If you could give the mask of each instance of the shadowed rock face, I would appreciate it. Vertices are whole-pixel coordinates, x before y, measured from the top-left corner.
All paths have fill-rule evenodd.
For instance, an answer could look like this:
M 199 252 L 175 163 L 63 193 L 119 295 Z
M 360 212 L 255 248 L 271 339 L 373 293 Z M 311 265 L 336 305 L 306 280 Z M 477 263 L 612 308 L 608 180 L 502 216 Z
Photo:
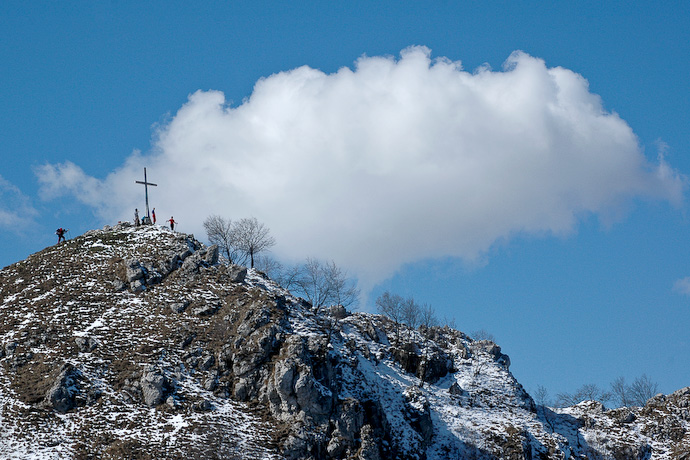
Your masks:
M 207 248 L 193 237 L 150 225 L 136 228 L 123 225 L 94 231 L 47 249 L 0 271 L 0 421 L 0 458 L 204 458 L 375 459 L 517 458 L 684 458 L 690 455 L 686 434 L 690 420 L 690 388 L 653 398 L 645 407 L 608 410 L 592 402 L 557 411 L 539 408 L 509 372 L 510 360 L 494 342 L 472 340 L 451 328 L 400 329 L 384 316 L 349 312 L 337 307 L 316 311 L 256 271 L 242 267 L 218 265 L 217 248 Z M 403 338 L 393 346 L 388 338 Z

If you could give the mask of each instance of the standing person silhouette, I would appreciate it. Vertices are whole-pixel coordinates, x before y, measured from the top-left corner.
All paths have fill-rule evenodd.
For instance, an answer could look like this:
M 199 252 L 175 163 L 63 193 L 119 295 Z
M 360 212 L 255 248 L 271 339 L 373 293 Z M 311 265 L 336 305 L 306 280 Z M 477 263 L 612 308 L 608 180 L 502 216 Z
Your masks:
M 58 237 L 58 243 L 60 243 L 62 241 L 66 241 L 64 234 L 69 230 L 65 230 L 64 228 L 59 228 L 56 230 L 56 234 Z
M 152 213 L 153 224 L 155 225 L 156 223 L 156 219 L 155 208 L 153 208 Z
M 170 229 L 174 231 L 174 226 L 177 222 L 174 219 L 172 215 L 171 218 L 167 220 L 170 224 Z

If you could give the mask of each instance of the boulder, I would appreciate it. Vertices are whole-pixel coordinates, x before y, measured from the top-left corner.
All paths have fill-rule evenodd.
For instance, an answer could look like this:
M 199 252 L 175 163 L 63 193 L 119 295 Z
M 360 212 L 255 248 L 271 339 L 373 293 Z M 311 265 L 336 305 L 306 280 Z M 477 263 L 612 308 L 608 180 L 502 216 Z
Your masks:
M 197 316 L 202 317 L 207 317 L 211 316 L 217 312 L 221 305 L 218 303 L 212 303 L 208 302 L 210 303 L 205 303 L 194 308 L 193 307 L 192 313 Z
M 170 309 L 175 313 L 180 313 L 184 312 L 187 307 L 189 306 L 190 302 L 187 300 L 179 302 L 175 302 L 170 305 Z
M 326 448 L 328 455 L 332 458 L 340 458 L 346 449 L 347 448 L 347 444 L 343 438 L 337 435 L 331 437 L 330 441 L 328 443 Z
M 148 368 L 142 375 L 140 382 L 140 387 L 142 392 L 142 396 L 145 404 L 150 407 L 154 407 L 160 404 L 164 401 L 164 397 L 167 390 L 168 384 L 167 378 L 158 370 L 154 368 Z
M 453 360 L 448 354 L 439 348 L 427 346 L 423 353 L 422 360 L 416 375 L 426 383 L 436 383 L 440 378 L 444 377 L 449 373 L 453 371 Z
M 48 407 L 58 412 L 64 413 L 72 409 L 78 405 L 77 398 L 80 393 L 79 383 L 82 377 L 80 371 L 70 364 L 64 364 L 59 372 L 53 384 L 48 390 L 45 395 L 44 404 Z
M 225 270 L 226 275 L 229 279 L 230 282 L 238 283 L 242 283 L 245 279 L 247 274 L 247 268 L 239 265 L 231 264 Z
M 289 420 L 299 414 L 299 417 L 308 417 L 314 424 L 327 423 L 332 412 L 334 401 L 333 391 L 314 377 L 317 369 L 314 365 L 314 360 L 307 345 L 309 341 L 299 335 L 293 335 L 288 338 L 282 347 L 280 357 L 276 362 L 271 376 L 268 381 L 264 391 L 268 396 L 272 413 L 280 420 Z
M 307 414 L 318 421 L 330 414 L 333 403 L 333 395 L 330 389 L 326 387 L 315 379 L 311 372 L 305 373 L 300 374 L 294 385 L 294 392 L 300 409 Z
M 213 404 L 208 400 L 204 399 L 200 401 L 199 401 L 192 406 L 193 410 L 197 412 L 208 412 L 212 410 L 213 410 Z
M 329 307 L 329 315 L 334 318 L 337 319 L 342 319 L 346 318 L 349 314 L 344 306 L 340 305 L 336 305 Z
M 481 352 L 486 353 L 492 356 L 495 362 L 502 365 L 507 371 L 510 366 L 510 359 L 508 355 L 501 353 L 501 347 L 496 344 L 492 341 L 488 340 L 481 340 L 470 343 L 470 347 L 472 352 Z
M 137 280 L 144 278 L 145 274 L 145 269 L 138 260 L 134 259 L 130 259 L 125 261 L 126 276 L 126 281 L 130 284 Z
M 400 364 L 404 371 L 408 373 L 417 374 L 422 357 L 421 356 L 421 350 L 418 344 L 413 342 L 407 342 L 398 348 L 394 348 L 391 350 L 394 358 Z
M 199 273 L 201 267 L 209 267 L 218 263 L 218 249 L 217 245 L 210 246 L 212 247 L 200 249 L 188 256 L 183 257 L 181 256 L 186 255 L 187 251 L 180 255 L 180 260 L 184 260 L 179 269 L 182 276 L 190 276 Z
M 338 409 L 338 415 L 335 421 L 336 432 L 343 438 L 353 444 L 364 423 L 364 409 L 358 400 L 353 398 L 346 398 L 340 402 Z
M 455 382 L 449 387 L 448 391 L 452 396 L 461 397 L 467 396 L 469 395 L 467 391 L 461 388 L 459 384 Z
M 133 281 L 130 285 L 130 289 L 135 293 L 141 292 L 145 290 L 146 288 L 145 280 L 143 278 Z
M 208 371 L 215 363 L 215 358 L 213 354 L 207 353 L 202 356 L 202 357 L 199 364 L 199 369 L 203 371 Z
M 211 376 L 204 380 L 203 384 L 203 388 L 208 391 L 213 391 L 218 387 L 218 383 L 216 378 L 215 376 Z
M 206 249 L 206 251 L 203 261 L 209 266 L 218 265 L 219 252 L 218 245 L 212 245 Z
M 81 336 L 75 338 L 75 342 L 80 352 L 90 352 L 97 348 L 99 344 L 97 340 L 92 337 L 85 337 Z

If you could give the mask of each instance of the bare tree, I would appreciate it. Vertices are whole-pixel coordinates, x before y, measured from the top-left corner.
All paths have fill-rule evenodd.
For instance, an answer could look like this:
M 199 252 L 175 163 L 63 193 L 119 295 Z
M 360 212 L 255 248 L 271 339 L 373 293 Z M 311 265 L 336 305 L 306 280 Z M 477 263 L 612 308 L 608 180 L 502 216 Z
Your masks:
M 302 265 L 293 265 L 282 269 L 278 273 L 273 279 L 286 290 L 293 291 L 298 295 L 302 295 L 300 284 L 302 276 Z
M 232 239 L 238 250 L 244 255 L 243 262 L 250 261 L 250 267 L 254 269 L 255 256 L 275 245 L 275 240 L 270 234 L 269 230 L 264 224 L 259 222 L 255 217 L 250 218 L 244 218 L 238 221 L 233 225 L 232 232 Z
M 635 379 L 630 386 L 630 398 L 633 405 L 643 407 L 647 401 L 659 392 L 657 383 L 652 381 L 645 373 L 643 375 Z
M 645 374 L 635 379 L 631 385 L 626 384 L 624 377 L 618 377 L 611 385 L 611 389 L 614 396 L 618 401 L 620 406 L 625 407 L 636 406 L 641 407 L 645 405 L 648 400 L 658 393 L 658 384 L 654 382 Z
M 328 305 L 340 305 L 344 307 L 349 307 L 358 301 L 360 291 L 356 286 L 356 282 L 347 276 L 346 271 L 337 266 L 334 261 L 323 263 L 314 258 L 308 258 L 305 263 L 283 272 L 281 285 L 287 289 L 290 289 L 310 302 L 316 309 Z
M 316 259 L 312 258 L 308 258 L 306 262 L 302 265 L 297 283 L 300 292 L 314 307 L 318 308 L 326 304 L 331 297 L 331 291 L 332 287 L 327 277 L 325 267 Z
M 612 398 L 612 393 L 601 390 L 596 384 L 584 384 L 573 393 L 559 393 L 556 398 L 556 406 L 561 407 L 566 407 L 574 405 L 584 401 L 597 401 L 603 403 L 605 403 Z
M 552 412 L 548 408 L 551 404 L 548 391 L 543 385 L 539 385 L 534 395 L 534 399 L 537 405 L 537 409 L 541 414 L 549 426 L 552 432 L 554 432 L 554 428 L 553 423 L 551 416 Z
M 442 320 L 443 325 L 448 328 L 457 330 L 457 326 L 455 318 L 451 316 L 444 315 L 443 319 Z
M 394 322 L 396 331 L 396 343 L 398 343 L 400 339 L 399 334 L 399 327 L 403 317 L 402 307 L 403 299 L 402 297 L 396 294 L 392 294 L 388 291 L 386 291 L 378 297 L 376 301 L 376 305 L 379 312 L 380 313 L 389 317 Z
M 283 271 L 283 265 L 278 261 L 269 255 L 261 255 L 256 258 L 255 264 L 255 268 L 260 271 L 264 273 L 271 279 L 277 282 L 280 278 Z
M 549 393 L 547 389 L 543 386 L 539 385 L 534 395 L 535 402 L 540 406 L 549 406 L 550 404 Z
M 425 303 L 421 305 L 416 302 L 413 297 L 403 298 L 396 294 L 392 294 L 387 290 L 375 301 L 379 312 L 391 318 L 396 323 L 396 336 L 399 336 L 399 325 L 404 324 L 413 329 L 417 329 L 423 326 L 427 328 L 438 325 L 438 321 L 431 306 Z
M 402 322 L 412 329 L 416 329 L 420 323 L 420 306 L 415 302 L 413 296 L 403 300 L 401 307 L 402 309 Z
M 434 310 L 431 305 L 426 303 L 421 306 L 420 311 L 420 325 L 429 328 L 438 325 L 438 319 L 436 318 Z
M 471 338 L 476 341 L 480 341 L 485 340 L 491 341 L 495 343 L 495 337 L 490 333 L 484 329 L 480 329 L 480 330 L 473 331 L 471 334 Z
M 232 263 L 237 255 L 237 251 L 233 239 L 233 230 L 232 221 L 217 215 L 211 215 L 204 220 L 203 225 L 210 243 L 218 245 L 219 251 L 222 257 L 227 259 L 228 263 Z
M 632 405 L 630 390 L 630 386 L 625 383 L 625 378 L 621 376 L 615 379 L 611 384 L 611 391 L 614 397 L 618 402 L 619 406 L 624 407 L 628 407 Z
M 329 262 L 331 263 L 326 264 L 325 269 L 326 277 L 330 285 L 330 299 L 333 304 L 348 307 L 357 303 L 361 291 L 356 286 L 356 282 L 347 276 L 347 272 L 336 265 L 334 261 Z

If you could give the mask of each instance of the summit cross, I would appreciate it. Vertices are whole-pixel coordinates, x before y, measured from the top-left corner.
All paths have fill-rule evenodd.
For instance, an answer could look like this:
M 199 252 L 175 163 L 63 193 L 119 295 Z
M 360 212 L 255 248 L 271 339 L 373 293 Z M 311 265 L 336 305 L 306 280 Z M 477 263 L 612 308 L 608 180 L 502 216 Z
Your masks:
M 145 190 L 146 212 L 146 217 L 150 219 L 149 211 L 148 194 L 148 186 L 157 186 L 157 184 L 148 182 L 147 177 L 146 169 L 144 166 L 144 181 L 134 181 L 138 184 L 142 184 L 145 186 Z

